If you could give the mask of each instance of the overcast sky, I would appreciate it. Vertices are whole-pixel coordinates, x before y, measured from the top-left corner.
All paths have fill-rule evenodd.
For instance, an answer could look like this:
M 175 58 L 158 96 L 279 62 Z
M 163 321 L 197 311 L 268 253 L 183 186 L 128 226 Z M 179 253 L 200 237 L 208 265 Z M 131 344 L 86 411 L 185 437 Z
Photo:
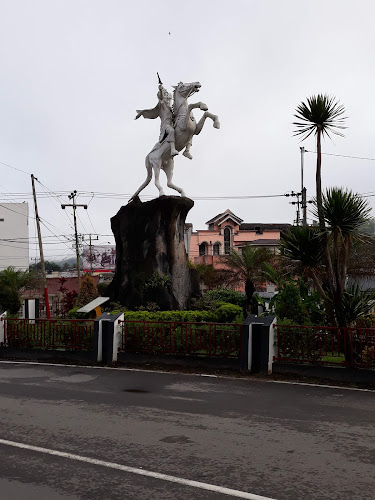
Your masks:
M 235 199 L 240 196 L 277 195 L 300 190 L 300 145 L 314 152 L 314 139 L 309 139 L 302 144 L 293 135 L 293 114 L 297 105 L 309 95 L 320 92 L 334 95 L 346 107 L 348 119 L 345 137 L 323 142 L 323 151 L 330 154 L 375 158 L 374 113 L 375 66 L 374 62 L 375 32 L 374 27 L 375 7 L 373 1 L 319 0 L 242 0 L 159 1 L 131 0 L 0 0 L 0 161 L 35 175 L 52 192 L 69 191 L 124 194 L 123 198 L 100 198 L 99 194 L 78 197 L 78 203 L 90 203 L 88 212 L 80 211 L 79 232 L 99 234 L 99 242 L 112 242 L 110 219 L 145 179 L 144 159 L 158 139 L 160 120 L 134 120 L 136 109 L 153 107 L 157 102 L 157 70 L 168 89 L 179 82 L 199 81 L 203 88 L 188 102 L 202 101 L 220 118 L 221 130 L 214 129 L 208 119 L 201 134 L 193 139 L 192 162 L 180 154 L 175 160 L 174 180 L 196 202 L 187 219 L 195 228 L 204 228 L 206 221 L 228 208 L 246 222 L 293 222 L 296 212 L 290 198 Z M 374 161 L 323 155 L 323 186 L 343 185 L 361 193 L 375 193 Z M 40 215 L 51 231 L 42 226 L 46 241 L 55 242 L 53 235 L 72 235 L 72 219 L 58 207 L 68 199 L 64 198 L 40 198 Z M 33 216 L 30 176 L 0 164 L 0 196 L 2 201 L 28 201 Z M 315 155 L 305 154 L 305 184 L 310 197 L 315 189 Z M 72 254 L 71 243 L 46 245 L 46 258 L 56 259 Z M 144 201 L 159 195 L 153 181 L 140 197 Z M 35 221 L 30 218 L 30 237 L 35 236 Z M 38 255 L 34 242 L 30 256 Z M 212 200 L 225 195 L 234 199 Z M 203 114 L 199 110 L 194 113 L 197 119 Z M 373 208 L 375 197 L 369 197 Z M 164 173 L 160 180 L 166 185 Z

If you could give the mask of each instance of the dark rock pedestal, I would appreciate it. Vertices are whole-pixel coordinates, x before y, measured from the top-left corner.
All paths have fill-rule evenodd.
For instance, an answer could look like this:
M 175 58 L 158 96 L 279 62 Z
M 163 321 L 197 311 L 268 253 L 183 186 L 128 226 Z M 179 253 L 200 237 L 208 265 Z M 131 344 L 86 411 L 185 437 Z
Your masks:
M 149 302 L 156 302 L 161 309 L 185 309 L 189 307 L 191 298 L 199 295 L 199 286 L 195 274 L 192 269 L 188 267 L 184 238 L 185 219 L 194 202 L 190 198 L 170 196 L 165 196 L 143 203 L 137 198 L 127 205 L 122 207 L 116 215 L 111 218 L 111 226 L 116 240 L 116 268 L 115 275 L 109 289 L 111 299 L 120 303 L 130 309 L 136 308 Z

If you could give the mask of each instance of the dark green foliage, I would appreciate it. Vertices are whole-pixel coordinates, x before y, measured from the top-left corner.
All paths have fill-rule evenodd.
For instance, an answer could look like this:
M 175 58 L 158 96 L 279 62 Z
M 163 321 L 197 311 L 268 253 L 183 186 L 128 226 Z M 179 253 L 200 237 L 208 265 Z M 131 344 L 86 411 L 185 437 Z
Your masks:
M 234 304 L 239 306 L 244 309 L 246 308 L 246 296 L 242 293 L 229 288 L 215 288 L 217 289 L 207 291 L 197 300 L 193 301 L 193 308 L 196 309 L 210 310 L 214 310 L 218 307 L 216 303 L 220 302 Z
M 310 323 L 309 313 L 302 299 L 299 288 L 295 284 L 287 283 L 277 295 L 276 306 L 276 316 L 281 319 L 287 318 L 297 325 L 306 325 Z
M 367 318 L 372 310 L 375 303 L 375 293 L 370 293 L 362 292 L 358 285 L 353 285 L 345 289 L 342 299 L 343 305 L 343 309 L 345 312 L 345 317 L 347 326 L 352 326 L 358 319 Z
M 359 234 L 359 231 L 369 219 L 371 211 L 368 201 L 358 194 L 346 189 L 334 187 L 335 188 L 329 188 L 322 194 L 322 213 L 328 232 L 334 235 L 335 231 L 339 232 L 340 236 L 343 240 L 347 237 L 352 238 L 354 234 Z M 318 209 L 315 202 L 314 215 L 318 216 Z
M 281 233 L 280 244 L 282 255 L 286 257 L 292 261 L 300 263 L 305 269 L 314 269 L 321 263 L 322 255 L 322 244 L 320 236 L 319 228 L 312 226 L 295 226 Z
M 124 319 L 128 321 L 143 321 L 166 322 L 220 322 L 217 312 L 213 311 L 193 310 L 195 311 L 158 311 L 154 312 L 146 311 L 130 311 L 118 309 L 111 312 L 111 314 L 116 314 L 120 312 L 124 312 Z M 239 315 L 243 312 L 238 306 L 234 306 L 231 304 L 225 304 L 233 307 L 228 308 L 226 313 L 224 307 L 221 318 L 225 316 L 229 318 L 229 322 L 233 322 L 233 318 L 241 319 Z
M 243 311 L 240 306 L 228 303 L 223 303 L 225 304 L 220 305 L 216 310 L 217 319 L 219 323 L 243 323 Z
M 241 254 L 235 250 L 231 249 L 229 254 L 221 257 L 222 262 L 228 269 L 232 279 L 232 283 L 243 283 L 245 286 L 245 290 L 247 301 L 247 306 L 250 308 L 252 297 L 255 291 L 255 283 L 263 280 L 265 264 L 271 260 L 272 256 L 268 249 L 260 247 L 259 248 L 248 245 L 243 248 Z
M 171 290 L 171 281 L 170 277 L 164 274 L 160 275 L 156 271 L 143 281 L 143 307 L 148 304 L 154 303 L 158 307 L 163 306 L 163 298 L 167 292 Z
M 103 297 L 108 296 L 108 293 L 109 283 L 107 283 L 101 282 L 103 283 L 98 283 L 97 287 L 99 295 Z
M 38 277 L 27 271 L 24 272 L 8 266 L 8 268 L 0 272 L 0 307 L 3 311 L 7 311 L 12 315 L 16 315 L 21 307 L 21 293 L 22 289 L 31 288 L 38 284 Z
M 77 300 L 75 305 L 82 307 L 98 297 L 99 293 L 97 288 L 93 280 L 89 275 L 85 275 L 81 281 L 81 285 Z
M 66 318 L 69 319 L 88 319 L 89 315 L 88 313 L 78 313 L 77 311 L 81 306 L 76 306 L 67 313 Z

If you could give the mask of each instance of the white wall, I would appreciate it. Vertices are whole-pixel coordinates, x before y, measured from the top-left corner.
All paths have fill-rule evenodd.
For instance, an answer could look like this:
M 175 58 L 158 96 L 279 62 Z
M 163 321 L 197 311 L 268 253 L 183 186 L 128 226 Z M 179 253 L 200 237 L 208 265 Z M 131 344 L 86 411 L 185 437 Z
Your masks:
M 0 202 L 0 271 L 10 266 L 24 271 L 28 270 L 29 262 L 29 233 L 28 218 L 29 210 L 28 203 L 4 203 Z

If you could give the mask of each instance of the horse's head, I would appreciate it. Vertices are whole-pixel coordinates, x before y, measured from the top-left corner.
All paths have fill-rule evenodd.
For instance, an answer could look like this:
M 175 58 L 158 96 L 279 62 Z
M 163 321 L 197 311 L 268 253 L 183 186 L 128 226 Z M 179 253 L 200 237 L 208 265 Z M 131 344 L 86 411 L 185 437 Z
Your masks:
M 201 84 L 198 82 L 187 83 L 179 82 L 179 84 L 178 85 L 173 87 L 175 89 L 174 92 L 182 97 L 187 99 L 189 97 L 200 90 Z

